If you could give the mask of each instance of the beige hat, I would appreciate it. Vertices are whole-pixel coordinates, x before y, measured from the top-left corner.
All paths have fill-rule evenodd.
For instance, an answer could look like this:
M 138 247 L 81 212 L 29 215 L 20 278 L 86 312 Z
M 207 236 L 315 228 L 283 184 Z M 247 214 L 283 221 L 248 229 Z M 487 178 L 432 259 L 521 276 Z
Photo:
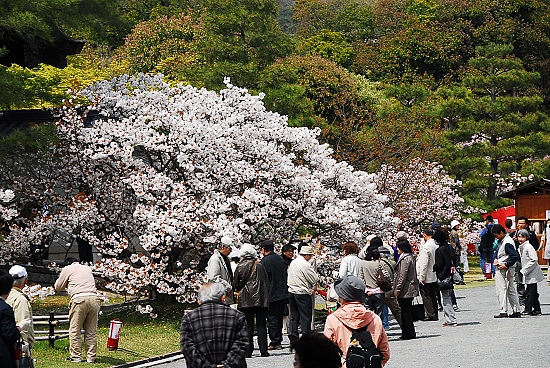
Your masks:
M 460 222 L 457 220 L 452 220 L 450 226 L 452 230 L 455 226 L 460 225 Z
M 314 253 L 314 251 L 312 247 L 310 246 L 302 246 L 299 252 L 300 255 L 313 255 Z

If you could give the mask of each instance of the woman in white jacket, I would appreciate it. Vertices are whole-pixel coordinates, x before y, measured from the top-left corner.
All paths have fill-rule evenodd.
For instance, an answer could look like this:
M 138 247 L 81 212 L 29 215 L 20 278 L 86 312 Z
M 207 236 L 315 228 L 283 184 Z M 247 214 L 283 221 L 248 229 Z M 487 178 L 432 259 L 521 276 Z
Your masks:
M 542 314 L 539 300 L 539 296 L 537 288 L 537 283 L 544 280 L 544 275 L 538 263 L 538 259 L 536 251 L 529 241 L 529 233 L 526 229 L 517 230 L 517 238 L 520 244 L 519 249 L 521 256 L 521 271 L 526 287 L 525 294 L 526 292 L 525 309 L 521 314 L 534 316 Z
M 352 275 L 357 277 L 359 273 L 360 265 L 361 261 L 358 257 L 359 249 L 358 245 L 352 241 L 348 241 L 342 246 L 344 254 L 345 255 L 341 261 L 338 275 L 339 279 L 343 279 L 347 275 Z

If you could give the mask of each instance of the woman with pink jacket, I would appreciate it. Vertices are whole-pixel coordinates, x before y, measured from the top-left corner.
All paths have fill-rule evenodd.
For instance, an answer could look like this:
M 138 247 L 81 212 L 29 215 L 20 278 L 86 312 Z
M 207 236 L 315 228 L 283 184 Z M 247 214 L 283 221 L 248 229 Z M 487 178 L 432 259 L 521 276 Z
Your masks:
M 335 290 L 338 295 L 341 307 L 333 313 L 328 316 L 325 324 L 324 335 L 332 341 L 341 349 L 343 361 L 342 367 L 346 367 L 345 362 L 345 357 L 349 348 L 352 335 L 352 330 L 358 330 L 364 327 L 371 333 L 372 339 L 375 344 L 382 354 L 382 364 L 385 365 L 390 358 L 390 354 L 388 338 L 382 324 L 381 318 L 372 311 L 366 309 L 362 303 L 362 299 L 365 292 L 365 284 L 357 277 L 348 275 L 335 285 Z

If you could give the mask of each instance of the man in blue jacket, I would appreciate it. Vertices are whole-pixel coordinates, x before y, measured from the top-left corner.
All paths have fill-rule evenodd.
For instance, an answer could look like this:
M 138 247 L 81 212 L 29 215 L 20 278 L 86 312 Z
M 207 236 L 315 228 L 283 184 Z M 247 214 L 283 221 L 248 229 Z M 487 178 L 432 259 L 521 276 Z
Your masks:
M 519 311 L 519 300 L 516 287 L 514 280 L 515 264 L 519 258 L 513 239 L 508 235 L 505 228 L 499 224 L 495 224 L 492 228 L 492 233 L 498 241 L 498 245 L 494 264 L 497 268 L 495 275 L 495 284 L 499 301 L 500 309 L 500 314 L 493 316 L 496 318 L 520 318 L 521 314 Z M 508 315 L 508 301 L 513 314 Z
M 267 271 L 269 283 L 269 303 L 267 320 L 268 326 L 268 331 L 270 342 L 268 350 L 276 350 L 282 348 L 281 344 L 283 339 L 282 333 L 284 308 L 288 301 L 287 271 L 287 267 L 282 257 L 274 252 L 274 243 L 270 240 L 264 240 L 260 245 L 261 251 L 263 256 L 261 263 Z
M 494 225 L 494 220 L 492 216 L 488 215 L 485 219 L 487 223 L 480 233 L 480 243 L 478 249 L 480 256 L 480 263 L 482 274 L 485 274 L 485 263 L 493 264 L 494 259 L 493 256 L 493 245 L 495 238 L 492 232 L 492 229 Z M 496 269 L 492 265 L 492 273 L 495 274 Z

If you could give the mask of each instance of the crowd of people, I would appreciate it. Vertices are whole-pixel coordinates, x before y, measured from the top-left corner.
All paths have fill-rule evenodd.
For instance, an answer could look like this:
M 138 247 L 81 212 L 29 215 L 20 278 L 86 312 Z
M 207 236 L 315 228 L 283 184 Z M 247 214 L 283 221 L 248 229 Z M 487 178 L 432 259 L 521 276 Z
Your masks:
M 458 272 L 464 250 L 458 234 L 460 223 L 453 220 L 449 227 L 442 227 L 436 222 L 422 231 L 422 243 L 414 251 L 406 232 L 398 231 L 393 248 L 376 235 L 367 236 L 367 244 L 361 249 L 352 240 L 343 244 L 340 266 L 334 274 L 335 281 L 324 295 L 328 299 L 332 298 L 337 307 L 329 313 L 322 334 L 315 332 L 314 317 L 315 294 L 319 291 L 319 278 L 314 261 L 315 248 L 305 243 L 283 245 L 279 255 L 272 240 L 265 240 L 256 247 L 250 244 L 242 244 L 238 250 L 232 237 L 222 237 L 208 262 L 205 282 L 198 292 L 198 307 L 183 316 L 180 331 L 180 346 L 188 367 L 246 367 L 246 361 L 254 352 L 253 335 L 258 334 L 259 357 L 270 357 L 270 351 L 282 349 L 284 330 L 288 335 L 297 367 L 316 367 L 315 362 L 322 362 L 323 367 L 354 367 L 358 349 L 375 357 L 381 367 L 391 358 L 386 330 L 390 329 L 389 318 L 390 311 L 401 330 L 400 340 L 416 339 L 415 322 L 419 319 L 414 310 L 414 299 L 421 301 L 423 312 L 422 322 L 440 321 L 439 311 L 443 314 L 443 327 L 458 327 L 456 298 L 453 285 L 459 281 Z M 500 311 L 494 318 L 519 318 L 525 315 L 536 316 L 542 313 L 536 284 L 545 279 L 536 253 L 540 246 L 527 218 L 519 217 L 516 230 L 495 223 L 491 216 L 487 216 L 485 226 L 480 231 L 480 265 L 485 277 L 494 277 Z M 55 284 L 56 291 L 67 289 L 71 297 L 69 316 L 70 362 L 96 361 L 99 302 L 91 267 L 70 259 Z M 28 280 L 27 269 L 16 264 L 8 272 L 0 271 L 0 356 L 9 368 L 15 367 L 14 343 L 21 340 L 30 359 L 34 342 L 30 299 L 22 291 Z M 82 346 L 81 329 L 85 329 L 84 352 Z M 548 238 L 543 233 L 542 243 Z
M 459 325 L 457 315 L 459 311 L 453 285 L 462 282 L 460 266 L 469 267 L 464 261 L 465 245 L 461 245 L 459 233 L 460 222 L 453 220 L 448 227 L 442 227 L 436 222 L 422 231 L 423 242 L 414 251 L 407 233 L 400 231 L 396 234 L 395 246 L 391 247 L 379 237 L 374 235 L 368 237 L 366 246 L 361 249 L 353 242 L 346 242 L 342 247 L 343 255 L 331 291 L 321 293 L 328 299 L 333 298 L 338 307 L 328 315 L 322 334 L 315 333 L 313 324 L 314 298 L 319 280 L 314 264 L 315 249 L 307 244 L 287 245 L 277 255 L 273 241 L 267 240 L 259 244 L 262 256 L 261 261 L 254 247 L 249 244 L 241 245 L 241 253 L 234 274 L 225 271 L 215 275 L 209 274 L 209 284 L 223 279 L 223 285 L 232 285 L 224 290 L 236 298 L 234 307 L 245 315 L 248 345 L 242 352 L 244 359 L 253 353 L 252 335 L 255 323 L 261 357 L 268 357 L 270 350 L 281 349 L 282 338 L 285 316 L 289 316 L 288 335 L 292 349 L 296 351 L 295 366 L 316 366 L 309 363 L 322 359 L 326 367 L 350 366 L 351 358 L 347 355 L 357 338 L 366 332 L 374 344 L 382 366 L 391 358 L 386 331 L 391 328 L 388 319 L 390 311 L 401 330 L 400 340 L 416 339 L 414 301 L 418 300 L 424 310 L 422 322 L 439 321 L 442 312 L 442 327 L 455 327 Z M 483 273 L 488 268 L 495 281 L 500 310 L 496 318 L 517 318 L 523 315 L 541 315 L 537 284 L 544 276 L 537 260 L 538 241 L 535 234 L 528 230 L 528 219 L 518 218 L 518 229 L 511 231 L 495 223 L 488 215 L 485 227 L 480 232 L 480 260 Z M 200 307 L 183 318 L 181 329 L 181 348 L 189 366 L 198 366 L 194 354 L 187 354 L 187 346 L 201 344 L 189 330 L 200 316 Z M 525 284 L 523 313 L 519 311 L 520 305 L 516 283 Z M 230 310 L 232 302 L 220 294 L 215 302 Z M 225 245 L 233 246 L 232 242 L 224 241 L 211 259 L 218 259 Z M 219 336 L 203 336 L 202 340 L 215 341 Z M 224 366 L 224 360 L 211 362 L 220 367 Z M 201 351 L 207 359 L 210 346 Z M 316 351 L 315 357 L 305 346 Z M 296 259 L 292 255 L 297 248 L 298 252 Z M 390 290 L 386 286 L 388 279 L 391 284 Z M 242 332 L 232 336 L 241 336 Z

